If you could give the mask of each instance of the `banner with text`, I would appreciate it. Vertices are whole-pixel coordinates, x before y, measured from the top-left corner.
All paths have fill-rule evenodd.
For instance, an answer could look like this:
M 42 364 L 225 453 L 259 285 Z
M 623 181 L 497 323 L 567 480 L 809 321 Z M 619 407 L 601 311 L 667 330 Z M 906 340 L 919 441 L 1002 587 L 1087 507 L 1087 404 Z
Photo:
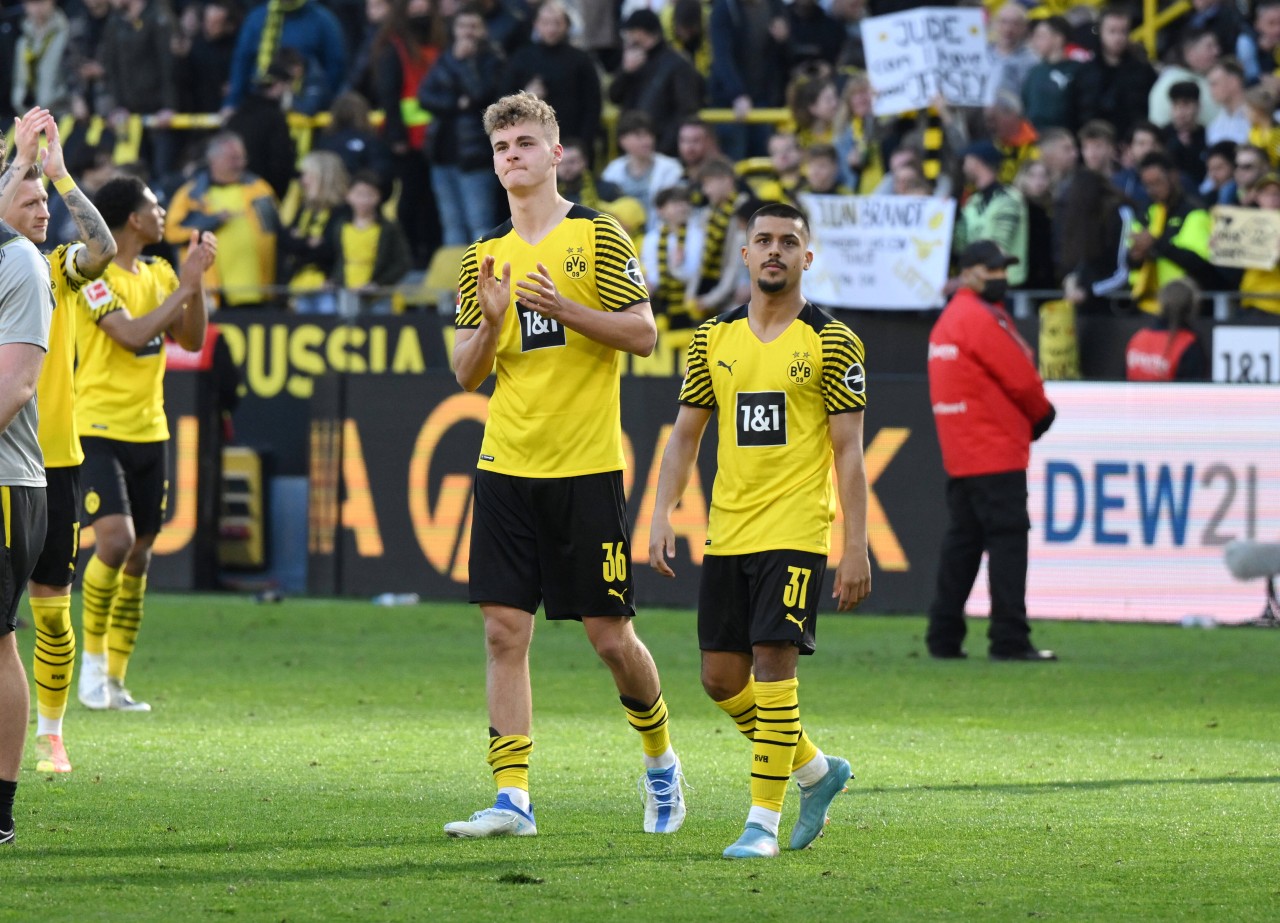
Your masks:
M 1215 206 L 1212 210 L 1212 228 L 1209 242 L 1210 258 L 1215 265 L 1236 268 L 1256 268 L 1268 270 L 1275 267 L 1280 256 L 1277 244 L 1280 240 L 1280 212 L 1264 209 L 1229 206 Z
M 1028 477 L 1031 529 L 1027 605 L 1032 617 L 1171 622 L 1189 615 L 1207 615 L 1226 623 L 1248 621 L 1261 615 L 1264 597 L 1263 581 L 1237 582 L 1224 565 L 1224 546 L 1233 539 L 1280 541 L 1280 455 L 1276 450 L 1280 411 L 1273 389 L 1214 385 L 1054 383 L 1046 387 L 1058 413 L 1053 429 L 1034 445 Z M 985 565 L 969 601 L 970 612 L 986 614 L 989 605 Z
M 874 111 L 876 115 L 893 115 L 926 107 L 939 95 L 954 106 L 986 106 L 993 102 L 997 88 L 996 66 L 989 52 L 982 9 L 937 8 L 925 7 L 864 20 L 861 25 L 867 72 L 875 94 Z
M 949 265 L 955 210 L 955 201 L 921 196 L 880 196 L 858 197 L 802 194 L 800 198 L 811 225 L 814 260 L 802 283 L 805 297 L 818 304 L 832 308 L 920 310 L 940 306 Z

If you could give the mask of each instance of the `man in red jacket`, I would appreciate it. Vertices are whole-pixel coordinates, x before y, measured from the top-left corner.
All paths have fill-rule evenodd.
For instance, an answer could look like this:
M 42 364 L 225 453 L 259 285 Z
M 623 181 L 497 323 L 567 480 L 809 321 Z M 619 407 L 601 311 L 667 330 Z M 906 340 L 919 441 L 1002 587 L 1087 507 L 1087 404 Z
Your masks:
M 1028 554 L 1027 470 L 1031 443 L 1049 429 L 1055 415 L 1037 371 L 1032 352 L 1002 304 L 1007 288 L 1007 267 L 1019 261 L 990 240 L 978 240 L 960 253 L 960 287 L 942 313 L 930 334 L 928 360 L 931 401 L 948 482 L 947 501 L 950 522 L 942 544 L 935 597 L 930 607 L 926 642 L 930 655 L 940 659 L 964 659 L 965 604 L 977 575 L 983 552 L 987 552 L 991 600 L 989 655 L 993 661 L 1056 661 L 1056 654 L 1033 647 L 1024 603 Z

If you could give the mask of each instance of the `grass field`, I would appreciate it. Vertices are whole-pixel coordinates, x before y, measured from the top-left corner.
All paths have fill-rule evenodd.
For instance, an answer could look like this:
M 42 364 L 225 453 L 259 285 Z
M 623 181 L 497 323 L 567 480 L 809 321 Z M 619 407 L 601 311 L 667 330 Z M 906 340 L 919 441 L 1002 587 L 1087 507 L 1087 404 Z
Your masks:
M 675 739 L 691 789 L 686 827 L 670 838 L 641 834 L 638 742 L 577 626 L 540 623 L 534 645 L 537 839 L 448 841 L 440 826 L 490 803 L 479 616 L 467 606 L 432 605 L 382 610 L 367 603 L 296 600 L 267 606 L 233 598 L 152 595 L 129 685 L 156 709 L 149 715 L 89 713 L 73 702 L 65 730 L 75 772 L 57 779 L 24 772 L 17 814 L 19 845 L 0 853 L 0 919 L 27 920 L 675 920 L 1273 920 L 1280 916 L 1280 674 L 1280 631 L 1041 623 L 1036 640 L 1063 653 L 1063 663 L 1044 665 L 936 662 L 920 656 L 922 619 L 829 616 L 820 626 L 820 653 L 801 665 L 805 726 L 824 750 L 851 758 L 858 779 L 834 805 L 828 834 L 809 851 L 738 864 L 719 857 L 740 831 L 748 803 L 748 746 L 700 691 L 691 614 L 647 611 L 637 625 L 663 671 Z M 794 788 L 783 817 L 784 838 L 796 812 Z

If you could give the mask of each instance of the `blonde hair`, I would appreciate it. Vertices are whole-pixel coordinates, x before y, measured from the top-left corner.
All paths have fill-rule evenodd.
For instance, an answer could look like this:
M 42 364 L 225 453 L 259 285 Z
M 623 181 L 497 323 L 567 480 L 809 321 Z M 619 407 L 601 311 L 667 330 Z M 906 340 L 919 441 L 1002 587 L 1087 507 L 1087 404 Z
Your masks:
M 490 136 L 496 131 L 522 123 L 531 122 L 541 126 L 548 141 L 552 144 L 559 144 L 559 126 L 554 109 L 542 99 L 523 91 L 502 98 L 488 107 L 485 111 L 483 118 L 485 133 Z
M 314 201 L 305 204 L 331 208 L 335 207 L 344 202 L 349 185 L 348 173 L 342 160 L 337 154 L 327 151 L 311 151 L 303 157 L 299 165 L 301 172 L 313 171 L 318 179 Z

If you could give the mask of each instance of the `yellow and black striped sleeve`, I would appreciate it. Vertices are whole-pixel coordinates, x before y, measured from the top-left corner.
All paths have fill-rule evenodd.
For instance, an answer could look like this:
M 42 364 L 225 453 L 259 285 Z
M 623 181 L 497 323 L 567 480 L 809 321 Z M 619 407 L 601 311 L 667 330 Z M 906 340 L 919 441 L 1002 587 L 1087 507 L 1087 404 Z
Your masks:
M 614 217 L 601 213 L 594 216 L 595 249 L 597 288 L 601 306 L 605 311 L 616 312 L 649 300 L 649 296 L 634 244 Z
M 707 358 L 709 331 L 717 321 L 713 320 L 700 325 L 695 332 L 687 351 L 687 367 L 679 398 L 680 403 L 711 410 L 715 409 L 717 405 Z
M 829 414 L 863 411 L 866 404 L 866 377 L 863 345 L 849 327 L 839 321 L 825 324 L 820 333 L 823 360 L 822 389 L 825 408 Z
M 458 294 L 455 321 L 455 328 L 477 328 L 482 318 L 477 295 L 478 266 L 477 243 L 473 242 L 467 249 L 459 267 Z

